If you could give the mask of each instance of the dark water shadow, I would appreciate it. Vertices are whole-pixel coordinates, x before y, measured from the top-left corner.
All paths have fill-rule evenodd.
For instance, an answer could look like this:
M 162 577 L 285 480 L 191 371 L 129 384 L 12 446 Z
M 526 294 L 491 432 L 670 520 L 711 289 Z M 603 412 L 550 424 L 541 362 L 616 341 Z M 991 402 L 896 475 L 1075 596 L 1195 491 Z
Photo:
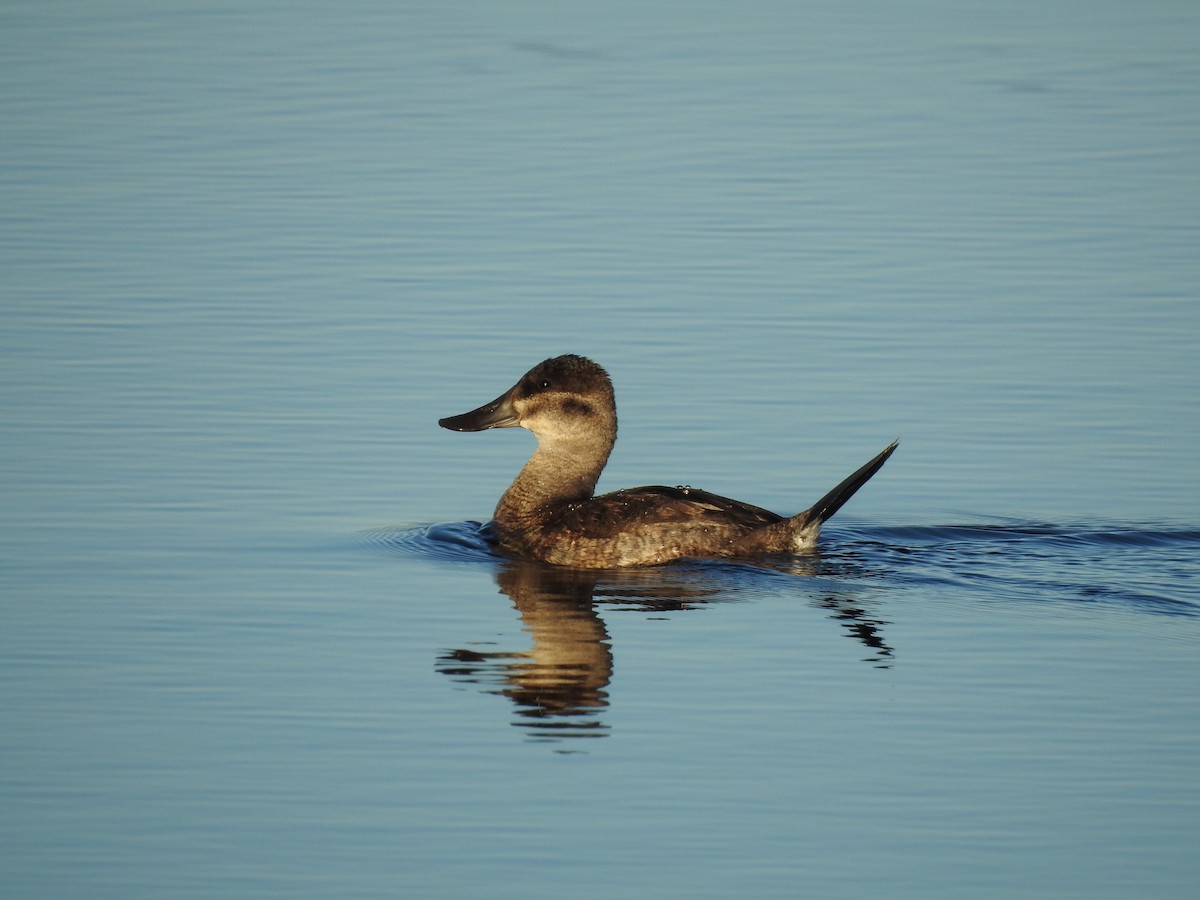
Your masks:
M 825 555 L 827 563 L 863 579 L 883 579 L 900 586 L 959 586 L 991 602 L 1023 602 L 1058 605 L 1075 612 L 1099 605 L 1132 614 L 1200 619 L 1200 529 L 1151 523 L 1120 524 L 1094 523 L 1053 524 L 1002 520 L 976 524 L 929 526 L 874 526 L 841 530 L 833 550 Z

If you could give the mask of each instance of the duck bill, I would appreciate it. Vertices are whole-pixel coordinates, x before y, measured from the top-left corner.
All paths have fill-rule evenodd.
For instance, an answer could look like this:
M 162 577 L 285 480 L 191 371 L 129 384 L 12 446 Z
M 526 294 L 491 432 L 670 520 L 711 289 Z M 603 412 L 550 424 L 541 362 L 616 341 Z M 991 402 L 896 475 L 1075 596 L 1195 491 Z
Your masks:
M 519 417 L 512 403 L 512 389 L 492 402 L 464 414 L 440 419 L 438 425 L 447 429 L 462 432 L 472 432 L 495 428 L 514 427 L 520 424 Z

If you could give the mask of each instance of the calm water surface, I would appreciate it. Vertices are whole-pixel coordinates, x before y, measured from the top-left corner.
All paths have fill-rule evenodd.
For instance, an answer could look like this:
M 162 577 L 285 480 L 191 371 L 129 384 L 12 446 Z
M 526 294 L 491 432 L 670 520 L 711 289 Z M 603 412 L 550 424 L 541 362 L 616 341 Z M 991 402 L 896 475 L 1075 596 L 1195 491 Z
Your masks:
M 642 896 L 1191 897 L 1200 878 L 1200 526 L 1199 373 L 1200 14 L 1193 3 L 811 4 L 337 4 L 8 4 L 0 16 L 0 895 L 19 897 L 562 896 L 569 892 Z M 900 434 L 898 454 L 827 528 L 819 554 L 758 566 L 697 561 L 648 571 L 581 573 L 496 558 L 481 524 L 533 445 L 527 433 L 449 434 L 435 420 L 492 399 L 539 359 L 568 351 L 595 356 L 615 378 L 622 435 L 600 488 L 681 482 L 794 513 Z

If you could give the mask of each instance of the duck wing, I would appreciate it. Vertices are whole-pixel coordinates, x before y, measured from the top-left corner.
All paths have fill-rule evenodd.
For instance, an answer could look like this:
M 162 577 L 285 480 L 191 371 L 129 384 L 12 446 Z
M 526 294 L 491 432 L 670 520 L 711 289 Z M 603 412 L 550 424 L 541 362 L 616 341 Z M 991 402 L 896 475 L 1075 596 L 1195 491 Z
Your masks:
M 588 504 L 605 512 L 603 519 L 611 517 L 614 522 L 671 523 L 691 522 L 730 525 L 751 529 L 781 521 L 784 517 L 762 508 L 695 488 L 653 485 L 621 490 L 592 498 Z

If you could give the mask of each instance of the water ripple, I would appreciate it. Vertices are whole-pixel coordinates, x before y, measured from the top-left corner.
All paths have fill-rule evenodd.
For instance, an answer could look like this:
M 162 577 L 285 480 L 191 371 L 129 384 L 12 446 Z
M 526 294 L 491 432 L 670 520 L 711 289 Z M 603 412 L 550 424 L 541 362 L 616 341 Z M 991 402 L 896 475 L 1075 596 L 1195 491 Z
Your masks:
M 362 532 L 357 536 L 366 545 L 383 552 L 448 561 L 493 561 L 504 558 L 494 553 L 491 526 L 474 520 L 421 526 L 373 529 Z
M 945 585 L 967 587 L 987 599 L 1021 599 L 1052 602 L 1117 604 L 1129 610 L 1200 618 L 1200 591 L 1193 587 L 1200 579 L 1200 529 L 1149 524 L 1129 526 L 1099 524 L 1007 523 L 929 526 L 876 526 L 846 530 L 825 554 L 825 565 L 862 577 L 929 585 Z

